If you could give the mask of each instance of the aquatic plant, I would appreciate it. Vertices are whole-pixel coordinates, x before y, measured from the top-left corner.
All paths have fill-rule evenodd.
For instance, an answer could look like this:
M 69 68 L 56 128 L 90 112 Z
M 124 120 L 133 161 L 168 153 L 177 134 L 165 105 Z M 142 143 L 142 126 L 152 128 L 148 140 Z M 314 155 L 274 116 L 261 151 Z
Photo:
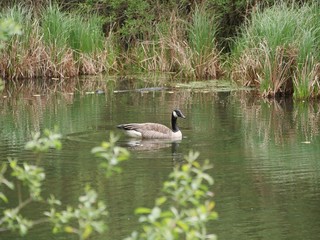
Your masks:
M 282 96 L 293 96 L 297 98 L 306 98 L 319 96 L 317 82 L 319 78 L 318 65 L 320 61 L 320 57 L 318 49 L 320 45 L 319 34 L 320 29 L 319 22 L 319 12 L 315 9 L 319 9 L 319 5 L 315 0 L 313 3 L 300 6 L 294 3 L 290 5 L 283 2 L 277 3 L 271 7 L 266 9 L 258 8 L 252 15 L 240 38 L 236 41 L 233 55 L 234 59 L 232 77 L 234 80 L 239 81 L 245 85 L 260 87 L 262 95 L 267 97 Z

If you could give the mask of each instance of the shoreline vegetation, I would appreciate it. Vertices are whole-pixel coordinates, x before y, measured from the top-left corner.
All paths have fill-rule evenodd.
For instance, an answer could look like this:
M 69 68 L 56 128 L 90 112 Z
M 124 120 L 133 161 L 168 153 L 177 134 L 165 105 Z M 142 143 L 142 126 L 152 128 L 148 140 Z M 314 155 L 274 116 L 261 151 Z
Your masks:
M 278 1 L 270 0 L 258 1 L 243 0 L 236 3 L 232 1 L 226 6 L 225 1 L 163 1 L 151 2 L 146 0 L 130 1 L 119 0 L 63 1 L 39 1 L 38 5 L 22 5 L 23 1 L 4 1 L 1 6 L 0 19 L 12 19 L 22 27 L 22 34 L 12 36 L 5 42 L 0 50 L 0 77 L 7 80 L 30 78 L 65 78 L 103 73 L 112 74 L 122 74 L 126 72 L 168 72 L 178 77 L 202 80 L 228 78 L 243 86 L 248 86 L 259 89 L 262 96 L 267 98 L 282 97 L 292 97 L 296 99 L 305 99 L 318 98 L 320 94 L 320 24 L 319 2 L 314 0 L 297 1 L 289 0 Z

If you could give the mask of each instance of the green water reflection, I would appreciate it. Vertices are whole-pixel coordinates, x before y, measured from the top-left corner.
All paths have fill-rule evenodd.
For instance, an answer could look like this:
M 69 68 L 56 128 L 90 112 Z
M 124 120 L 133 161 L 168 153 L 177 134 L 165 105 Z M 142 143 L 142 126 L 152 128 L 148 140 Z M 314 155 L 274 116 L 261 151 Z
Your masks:
M 109 230 L 104 236 L 93 239 L 122 239 L 140 226 L 133 212 L 135 208 L 140 206 L 151 207 L 162 185 L 175 164 L 183 159 L 190 149 L 200 151 L 202 159 L 208 158 L 215 165 L 211 172 L 215 180 L 213 189 L 220 219 L 211 223 L 210 230 L 218 235 L 219 239 L 318 239 L 320 232 L 320 212 L 318 205 L 320 198 L 319 127 L 320 129 L 319 107 L 318 103 L 266 102 L 258 99 L 245 92 L 231 92 L 201 91 L 171 88 L 161 81 L 143 81 L 137 82 L 131 79 L 118 79 L 112 80 L 100 79 L 84 81 L 59 82 L 45 85 L 34 84 L 27 89 L 16 86 L 7 87 L 0 97 L 0 161 L 5 162 L 9 156 L 33 162 L 32 157 L 23 147 L 25 142 L 30 139 L 32 132 L 58 126 L 63 135 L 63 149 L 59 152 L 50 152 L 40 164 L 45 168 L 47 177 L 45 185 L 44 195 L 54 194 L 67 204 L 76 204 L 78 198 L 83 192 L 84 187 L 88 182 L 98 191 L 100 198 L 106 202 L 110 213 L 108 219 Z M 99 168 L 99 160 L 91 156 L 90 150 L 108 137 L 110 131 L 122 134 L 115 127 L 118 123 L 133 122 L 158 122 L 168 125 L 171 109 L 179 107 L 188 118 L 178 122 L 185 137 L 179 143 L 157 142 L 135 142 L 132 148 L 132 142 L 122 135 L 118 145 L 128 146 L 131 152 L 131 159 L 123 164 L 123 173 L 107 181 Z M 47 226 L 38 226 L 24 239 L 70 239 L 69 235 L 51 235 Z M 29 207 L 24 213 L 32 218 L 37 215 L 35 209 L 44 210 L 44 206 Z M 20 239 L 17 235 L 1 232 L 0 239 Z M 103 90 L 106 94 L 94 94 L 97 89 Z M 126 91 L 143 87 L 149 88 L 136 91 Z M 1 203 L 1 209 L 7 206 Z

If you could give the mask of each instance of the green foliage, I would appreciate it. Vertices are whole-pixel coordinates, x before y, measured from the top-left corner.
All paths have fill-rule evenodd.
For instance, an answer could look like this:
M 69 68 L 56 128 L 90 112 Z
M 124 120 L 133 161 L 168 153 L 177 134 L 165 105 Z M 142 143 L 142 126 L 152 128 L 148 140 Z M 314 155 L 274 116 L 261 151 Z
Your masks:
M 17 160 L 9 160 L 12 177 L 18 180 L 16 184 L 4 178 L 9 166 L 3 164 L 0 170 L 0 185 L 18 191 L 18 205 L 11 209 L 4 209 L 0 218 L 0 231 L 18 231 L 22 235 L 27 234 L 28 230 L 37 224 L 47 222 L 52 223 L 54 233 L 64 232 L 77 235 L 79 239 L 87 239 L 94 233 L 101 233 L 105 231 L 106 227 L 103 217 L 108 215 L 106 206 L 103 202 L 98 200 L 98 193 L 87 185 L 84 195 L 79 197 L 79 202 L 76 207 L 68 206 L 64 207 L 61 201 L 52 196 L 45 200 L 41 195 L 42 184 L 45 179 L 44 169 L 24 163 L 19 167 Z M 135 213 L 142 214 L 140 221 L 143 225 L 143 233 L 134 232 L 129 239 L 215 239 L 215 235 L 207 233 L 206 225 L 209 221 L 217 218 L 217 214 L 214 210 L 214 203 L 211 199 L 212 195 L 208 187 L 213 184 L 213 179 L 206 172 L 211 167 L 207 160 L 202 166 L 196 160 L 200 154 L 191 152 L 186 157 L 186 163 L 176 167 L 169 177 L 169 181 L 164 183 L 163 191 L 164 195 L 156 199 L 155 207 L 151 209 L 145 208 L 138 208 Z M 118 173 L 122 171 L 118 165 L 129 157 L 128 151 L 121 147 L 116 146 L 117 137 L 111 133 L 109 142 L 104 142 L 98 147 L 93 148 L 92 151 L 97 157 L 102 158 L 101 168 L 105 170 L 106 176 L 110 177 L 113 173 Z M 32 150 L 35 154 L 44 153 L 52 148 L 61 149 L 61 135 L 55 131 L 46 130 L 42 138 L 39 133 L 34 135 L 32 140 L 26 144 L 26 149 Z M 23 217 L 20 211 L 33 201 L 49 205 L 49 209 L 43 213 L 46 219 L 32 220 Z M 28 193 L 27 197 L 22 196 L 20 184 L 26 188 Z M 10 201 L 2 191 L 0 197 L 5 202 Z
M 41 200 L 41 192 L 42 182 L 43 182 L 45 178 L 45 174 L 43 169 L 36 166 L 31 165 L 24 163 L 23 164 L 23 168 L 18 165 L 16 160 L 9 160 L 12 171 L 11 175 L 21 181 L 23 185 L 27 187 L 29 191 L 30 196 L 32 200 Z
M 142 233 L 135 232 L 126 240 L 141 239 L 184 239 L 188 240 L 197 239 L 216 239 L 216 236 L 207 232 L 206 225 L 208 222 L 217 218 L 217 213 L 213 210 L 215 205 L 211 198 L 213 195 L 209 190 L 208 186 L 213 184 L 213 180 L 209 174 L 204 172 L 211 168 L 207 160 L 203 165 L 196 161 L 200 153 L 191 152 L 185 157 L 186 163 L 181 166 L 176 167 L 169 177 L 169 181 L 164 183 L 163 191 L 164 195 L 156 199 L 155 207 L 151 209 L 145 208 L 138 208 L 135 214 L 141 214 L 140 221 L 143 225 L 143 229 Z
M 58 150 L 60 150 L 62 146 L 61 142 L 60 140 L 62 136 L 61 134 L 57 132 L 57 128 L 53 131 L 46 129 L 44 131 L 42 138 L 40 133 L 38 132 L 34 134 L 33 134 L 32 138 L 33 139 L 26 143 L 25 148 L 25 149 L 30 150 L 37 154 L 46 152 L 51 148 Z
M 191 55 L 193 68 L 195 69 L 195 76 L 199 78 L 217 78 L 220 72 L 219 65 L 217 59 L 218 53 L 215 42 L 217 34 L 218 29 L 217 24 L 217 19 L 214 14 L 210 14 L 204 7 L 201 8 L 197 6 L 192 16 L 192 20 L 188 27 L 188 40 L 190 47 L 192 51 Z
M 26 235 L 29 229 L 33 226 L 33 222 L 32 221 L 25 218 L 20 214 L 18 213 L 20 209 L 18 208 L 14 208 L 16 209 L 7 209 L 3 211 L 3 216 L 0 220 L 0 224 L 2 227 L 1 231 L 2 230 L 4 229 L 12 231 L 12 232 L 19 231 L 20 235 Z
M 5 178 L 4 175 L 6 173 L 7 169 L 7 164 L 2 164 L 0 170 L 0 186 L 4 186 L 10 189 L 14 189 L 14 184 Z M 3 202 L 7 203 L 8 202 L 8 198 L 6 196 L 3 192 L 0 192 L 0 198 Z
M 18 231 L 22 235 L 27 234 L 28 230 L 36 224 L 47 222 L 53 223 L 53 233 L 63 232 L 75 234 L 81 239 L 88 239 L 94 232 L 101 233 L 107 228 L 102 218 L 108 214 L 106 206 L 102 201 L 98 201 L 98 194 L 88 186 L 85 189 L 85 194 L 79 197 L 79 203 L 77 207 L 67 206 L 65 210 L 56 209 L 62 205 L 61 201 L 52 196 L 45 201 L 41 195 L 42 184 L 45 179 L 45 174 L 42 168 L 24 163 L 21 168 L 16 160 L 9 160 L 11 173 L 12 177 L 18 180 L 14 183 L 5 177 L 8 167 L 7 163 L 2 165 L 0 171 L 0 186 L 6 187 L 17 192 L 18 205 L 14 208 L 10 209 L 4 209 L 0 218 L 0 231 Z M 117 165 L 128 158 L 128 153 L 125 149 L 115 146 L 117 139 L 112 133 L 110 136 L 110 143 L 104 142 L 101 147 L 97 147 L 92 151 L 99 157 L 101 157 L 106 161 L 100 164 L 106 171 L 106 175 L 109 176 L 115 172 L 120 172 L 121 168 Z M 25 148 L 33 151 L 36 155 L 39 162 L 41 154 L 46 152 L 50 149 L 60 150 L 62 145 L 60 140 L 62 135 L 56 132 L 58 130 L 52 131 L 46 129 L 42 137 L 40 133 L 33 134 L 33 139 L 26 144 Z M 44 212 L 46 219 L 32 220 L 23 217 L 20 211 L 33 202 L 37 202 L 50 205 L 49 210 Z M 0 199 L 5 203 L 10 201 L 4 192 L 0 192 Z M 24 197 L 21 192 L 21 185 L 27 188 L 28 196 Z
M 42 28 L 44 36 L 44 40 L 49 44 L 55 47 L 57 47 L 61 50 L 69 47 L 79 52 L 84 53 L 93 53 L 96 51 L 102 51 L 103 47 L 104 39 L 102 29 L 102 19 L 95 14 L 91 14 L 87 19 L 75 12 L 69 14 L 60 10 L 60 8 L 56 5 L 51 5 L 43 11 L 41 22 L 42 22 Z
M 103 33 L 103 23 L 102 18 L 94 14 L 84 16 L 79 13 L 62 11 L 56 4 L 50 5 L 42 9 L 41 13 L 36 13 L 29 9 L 20 5 L 0 11 L 0 17 L 12 19 L 23 27 L 23 35 L 19 36 L 11 37 L 7 43 L 6 48 L 1 49 L 3 57 L 0 60 L 0 72 L 2 76 L 9 79 L 14 78 L 56 77 L 68 77 L 83 74 L 96 74 L 112 67 L 108 65 L 104 34 Z
M 41 195 L 42 185 L 45 179 L 44 169 L 34 165 L 30 165 L 24 162 L 21 167 L 16 160 L 9 159 L 9 164 L 11 172 L 11 176 L 18 181 L 9 181 L 5 176 L 8 168 L 7 164 L 3 164 L 0 173 L 0 184 L 5 186 L 12 190 L 16 190 L 18 202 L 17 206 L 11 209 L 4 209 L 0 217 L 0 231 L 19 231 L 20 235 L 25 235 L 30 228 L 34 226 L 35 221 L 25 218 L 20 212 L 32 202 L 43 202 Z M 32 150 L 37 154 L 46 152 L 50 148 L 61 149 L 61 144 L 59 140 L 61 136 L 46 129 L 44 138 L 40 138 L 40 134 L 35 134 L 32 141 L 31 141 L 26 144 L 26 148 Z M 1 191 L 0 196 L 3 201 L 8 202 L 11 200 Z M 23 196 L 21 189 L 22 186 L 26 187 L 28 192 L 27 196 Z
M 10 163 L 11 175 L 13 178 L 19 180 L 15 182 L 10 181 L 5 178 L 5 174 L 7 170 L 7 166 L 5 163 L 2 167 L 0 174 L 0 184 L 17 191 L 17 195 L 18 203 L 16 207 L 9 209 L 4 209 L 2 213 L 0 213 L 0 232 L 8 230 L 13 231 L 19 231 L 20 235 L 25 235 L 28 231 L 34 224 L 34 221 L 26 218 L 21 214 L 22 209 L 26 208 L 30 203 L 35 202 L 39 202 L 42 200 L 41 195 L 42 184 L 45 178 L 44 170 L 42 168 L 34 166 L 24 163 L 22 167 L 18 165 L 16 160 L 9 160 Z M 28 190 L 28 196 L 24 196 L 21 192 L 21 185 L 26 187 Z M 10 201 L 2 191 L 0 194 L 2 200 L 6 202 Z
M 128 0 L 130 1 L 122 0 L 110 0 L 109 3 L 111 7 L 112 11 L 111 20 L 113 22 L 118 19 L 120 19 L 119 23 L 121 27 L 119 30 L 119 32 L 123 38 L 127 41 L 138 38 L 143 39 L 142 37 L 150 31 L 151 22 L 154 17 L 151 11 L 151 7 L 148 1 L 142 0 Z
M 87 239 L 95 232 L 100 233 L 105 232 L 106 226 L 102 218 L 108 214 L 105 203 L 97 200 L 98 196 L 96 192 L 87 185 L 84 195 L 79 197 L 79 205 L 75 208 L 68 205 L 65 210 L 60 211 L 55 208 L 62 204 L 52 196 L 48 201 L 51 206 L 50 211 L 46 211 L 45 214 L 53 224 L 53 233 L 64 232 L 78 235 L 79 239 Z M 129 154 L 127 150 L 115 145 L 118 138 L 111 133 L 109 142 L 103 142 L 100 147 L 95 147 L 92 151 L 96 156 L 101 158 L 104 160 L 101 164 L 101 168 L 105 170 L 106 176 L 109 177 L 114 173 L 118 173 L 122 169 L 117 165 L 128 158 Z
M 101 233 L 105 231 L 106 227 L 105 223 L 101 218 L 108 214 L 105 204 L 101 201 L 97 200 L 98 196 L 97 193 L 88 186 L 87 186 L 85 190 L 85 194 L 79 197 L 79 204 L 76 209 L 68 205 L 66 209 L 67 210 L 59 211 L 56 208 L 57 205 L 61 205 L 61 202 L 56 200 L 52 198 L 48 201 L 51 205 L 51 210 L 44 213 L 50 220 L 53 224 L 54 227 L 53 230 L 54 233 L 63 232 L 70 233 L 78 235 L 79 239 L 88 239 L 90 235 L 94 232 Z
M 110 133 L 110 135 L 109 142 L 102 142 L 101 146 L 93 148 L 92 153 L 96 156 L 103 159 L 103 161 L 100 165 L 102 169 L 104 169 L 106 176 L 106 177 L 110 177 L 113 173 L 119 173 L 122 171 L 120 167 L 118 165 L 123 161 L 127 160 L 129 157 L 129 152 L 124 148 L 115 145 L 118 139 L 113 133 Z
M 30 47 L 28 43 L 29 43 L 32 33 L 33 29 L 35 26 L 32 22 L 32 15 L 30 11 L 30 9 L 22 7 L 21 5 L 18 5 L 8 9 L 4 9 L 0 12 L 0 16 L 5 19 L 11 19 L 15 23 L 18 30 L 17 34 L 12 35 L 8 40 L 7 46 L 11 47 L 15 41 L 19 41 L 22 46 L 26 47 Z
M 11 36 L 16 35 L 20 35 L 21 33 L 21 28 L 14 20 L 10 18 L 5 18 L 7 19 L 0 19 L 0 50 L 3 46 L 3 43 L 7 41 Z M 4 83 L 0 77 L 0 93 L 4 88 Z M 0 193 L 0 197 L 1 199 L 1 195 Z
M 106 17 L 106 23 L 110 29 L 116 30 L 119 39 L 123 45 L 128 45 L 131 41 L 142 40 L 147 36 L 153 32 L 152 24 L 155 19 L 155 3 L 144 0 L 89 0 L 84 3 L 80 4 L 81 8 L 88 12 L 95 12 L 96 6 L 100 6 L 101 9 L 106 9 L 107 11 L 103 13 Z
M 1 43 L 5 41 L 7 41 L 10 36 L 18 34 L 18 35 L 21 34 L 21 27 L 15 23 L 16 22 L 12 19 L 3 19 L 5 20 L 0 20 L 0 48 L 2 47 Z

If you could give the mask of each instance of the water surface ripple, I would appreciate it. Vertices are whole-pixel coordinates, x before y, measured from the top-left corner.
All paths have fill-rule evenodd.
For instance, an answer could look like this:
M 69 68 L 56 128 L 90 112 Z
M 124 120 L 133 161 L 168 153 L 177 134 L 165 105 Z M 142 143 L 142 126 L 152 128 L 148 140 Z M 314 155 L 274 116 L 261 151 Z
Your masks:
M 46 179 L 43 195 L 53 194 L 67 204 L 76 205 L 85 185 L 89 184 L 97 190 L 101 199 L 106 202 L 110 213 L 107 222 L 110 230 L 103 235 L 93 239 L 123 239 L 133 231 L 141 227 L 134 213 L 134 209 L 141 206 L 152 207 L 155 198 L 159 196 L 163 183 L 176 164 L 180 164 L 191 149 L 200 152 L 200 162 L 208 158 L 215 167 L 208 172 L 213 176 L 215 183 L 213 188 L 219 219 L 210 223 L 209 231 L 217 234 L 220 240 L 277 239 L 320 239 L 320 164 L 319 131 L 320 124 L 318 104 L 295 104 L 291 102 L 265 102 L 251 97 L 242 92 L 224 92 L 196 91 L 161 88 L 156 91 L 121 91 L 115 87 L 116 92 L 106 90 L 105 94 L 90 94 L 76 92 L 72 94 L 61 92 L 40 97 L 26 97 L 27 92 L 0 99 L 0 162 L 7 162 L 8 157 L 33 162 L 33 155 L 24 149 L 24 143 L 30 140 L 33 132 L 58 125 L 63 135 L 63 148 L 60 152 L 50 151 L 39 164 L 46 170 Z M 170 126 L 170 114 L 173 108 L 180 108 L 187 118 L 178 122 L 184 136 L 180 142 L 160 141 L 133 141 L 124 136 L 115 126 L 120 123 L 137 122 L 158 122 Z M 131 159 L 122 165 L 123 173 L 107 180 L 99 167 L 100 160 L 95 158 L 90 152 L 92 148 L 107 140 L 111 131 L 121 136 L 118 145 L 128 148 L 131 153 Z M 52 235 L 46 226 L 42 225 L 31 231 L 26 239 L 70 239 L 69 235 Z M 0 239 L 23 239 L 15 234 L 1 233 Z M 31 208 L 25 212 L 31 218 L 36 217 L 35 211 Z M 9 197 L 15 197 L 12 192 L 8 192 Z M 150 84 L 147 87 L 161 87 Z M 1 205 L 1 210 L 7 206 Z

